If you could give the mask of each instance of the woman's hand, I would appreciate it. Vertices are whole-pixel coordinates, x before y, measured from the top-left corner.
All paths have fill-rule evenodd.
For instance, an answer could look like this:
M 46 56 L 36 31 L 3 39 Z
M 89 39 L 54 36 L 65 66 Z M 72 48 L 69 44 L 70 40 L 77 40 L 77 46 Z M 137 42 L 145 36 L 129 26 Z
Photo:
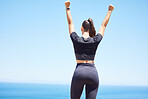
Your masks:
M 110 4 L 108 8 L 109 9 L 107 10 L 112 12 L 114 8 L 114 6 Z
M 70 4 L 70 1 L 66 1 L 65 3 L 65 7 L 68 8 L 69 8 Z

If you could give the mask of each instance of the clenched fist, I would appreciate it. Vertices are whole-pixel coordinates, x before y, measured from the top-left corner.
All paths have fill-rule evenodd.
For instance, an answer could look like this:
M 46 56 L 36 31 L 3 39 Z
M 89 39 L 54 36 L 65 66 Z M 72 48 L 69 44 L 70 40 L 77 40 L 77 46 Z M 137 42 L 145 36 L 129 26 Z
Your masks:
M 108 8 L 109 11 L 113 11 L 114 7 L 114 6 L 110 4 Z
M 68 8 L 69 8 L 70 4 L 70 1 L 66 1 L 65 3 L 65 7 Z

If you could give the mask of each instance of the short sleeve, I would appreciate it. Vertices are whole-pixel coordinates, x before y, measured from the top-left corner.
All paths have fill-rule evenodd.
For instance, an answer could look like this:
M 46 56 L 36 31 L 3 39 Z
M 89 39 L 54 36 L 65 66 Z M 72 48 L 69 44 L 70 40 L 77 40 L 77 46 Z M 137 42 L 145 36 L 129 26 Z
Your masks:
M 101 34 L 99 33 L 93 37 L 94 39 L 94 41 L 99 43 L 102 39 L 103 38 Z
M 70 35 L 72 41 L 77 41 L 79 37 L 76 32 L 72 32 Z

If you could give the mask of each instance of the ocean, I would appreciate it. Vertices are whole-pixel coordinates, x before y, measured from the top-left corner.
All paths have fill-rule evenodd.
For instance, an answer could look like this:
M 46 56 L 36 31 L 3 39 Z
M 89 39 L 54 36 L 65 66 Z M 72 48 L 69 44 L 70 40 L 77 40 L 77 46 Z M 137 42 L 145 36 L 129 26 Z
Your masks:
M 42 84 L 38 84 L 20 83 L 0 83 L 0 99 L 70 99 L 70 85 L 66 85 Z M 98 92 L 97 99 L 148 99 L 148 87 L 140 86 L 100 86 Z M 81 97 L 81 99 L 85 99 L 85 91 L 83 91 L 83 93 Z

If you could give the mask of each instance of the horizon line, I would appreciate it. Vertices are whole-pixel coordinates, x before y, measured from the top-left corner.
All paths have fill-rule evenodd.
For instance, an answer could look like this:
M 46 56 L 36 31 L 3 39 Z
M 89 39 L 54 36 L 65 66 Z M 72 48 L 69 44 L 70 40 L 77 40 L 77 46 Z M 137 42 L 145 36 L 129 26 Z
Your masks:
M 21 81 L 0 81 L 0 83 L 12 83 L 25 84 L 41 84 L 54 85 L 70 85 L 70 83 L 56 83 L 42 82 L 27 82 L 23 81 L 25 82 Z M 101 84 L 98 86 L 127 86 L 131 87 L 129 86 L 134 87 L 148 87 L 148 85 L 134 85 L 128 84 L 130 85 L 122 84 L 116 84 L 118 85 L 112 84 Z

